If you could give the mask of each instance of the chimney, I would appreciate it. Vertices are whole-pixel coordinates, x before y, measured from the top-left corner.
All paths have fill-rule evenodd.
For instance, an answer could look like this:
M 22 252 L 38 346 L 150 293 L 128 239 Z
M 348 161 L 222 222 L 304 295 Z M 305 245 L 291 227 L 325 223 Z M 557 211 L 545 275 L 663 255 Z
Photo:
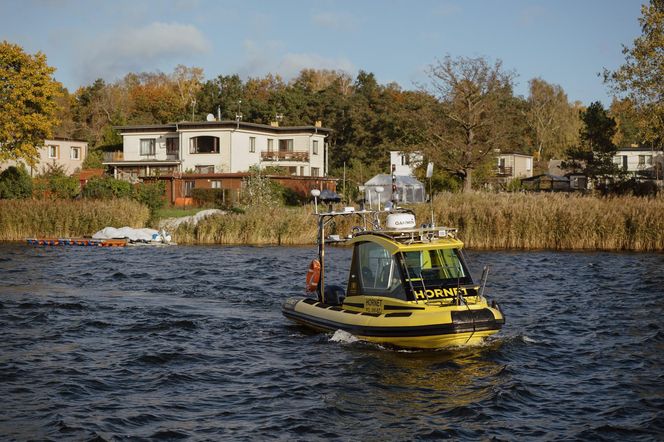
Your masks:
M 315 127 L 320 128 L 322 127 L 322 121 L 320 120 L 316 120 L 314 124 Z
M 271 121 L 270 124 L 270 126 L 275 127 L 279 127 L 279 122 L 277 121 Z

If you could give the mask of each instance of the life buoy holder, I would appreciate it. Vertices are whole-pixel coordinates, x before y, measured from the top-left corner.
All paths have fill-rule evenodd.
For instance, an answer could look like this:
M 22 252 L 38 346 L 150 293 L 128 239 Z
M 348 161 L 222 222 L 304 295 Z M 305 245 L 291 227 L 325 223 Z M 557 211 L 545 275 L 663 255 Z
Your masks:
M 310 264 L 306 277 L 306 290 L 309 292 L 313 292 L 317 290 L 318 284 L 320 280 L 321 269 L 321 265 L 319 259 L 313 259 Z

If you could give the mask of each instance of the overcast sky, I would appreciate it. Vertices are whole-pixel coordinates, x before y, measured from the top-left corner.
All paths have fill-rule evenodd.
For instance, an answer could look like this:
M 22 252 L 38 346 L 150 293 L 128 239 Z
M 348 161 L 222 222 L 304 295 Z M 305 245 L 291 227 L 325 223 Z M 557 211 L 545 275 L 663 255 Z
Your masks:
M 518 74 L 516 93 L 527 96 L 529 79 L 537 77 L 562 86 L 571 101 L 579 100 L 585 104 L 598 100 L 608 106 L 611 99 L 607 88 L 598 76 L 603 68 L 616 69 L 624 60 L 621 44 L 631 45 L 640 32 L 638 21 L 642 1 L 636 0 L 439 0 L 310 0 L 236 1 L 174 0 L 153 1 L 139 0 L 0 0 L 0 39 L 18 44 L 31 53 L 42 51 L 57 70 L 54 76 L 72 91 L 99 78 L 112 82 L 130 72 L 172 72 L 177 64 L 203 67 L 207 79 L 238 73 L 244 78 L 276 73 L 288 80 L 304 68 L 342 69 L 354 77 L 360 69 L 374 73 L 380 83 L 397 82 L 405 89 L 415 89 L 417 83 L 426 82 L 425 68 L 445 55 L 502 59 L 504 68 Z

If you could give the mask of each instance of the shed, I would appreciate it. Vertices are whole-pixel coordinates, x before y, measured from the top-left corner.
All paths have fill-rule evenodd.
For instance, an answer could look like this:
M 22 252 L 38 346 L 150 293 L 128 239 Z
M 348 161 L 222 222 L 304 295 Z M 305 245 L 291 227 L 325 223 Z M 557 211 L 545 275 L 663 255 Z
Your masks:
M 413 177 L 398 175 L 396 177 L 397 198 L 399 203 L 420 203 L 426 201 L 425 185 Z M 376 189 L 381 186 L 384 190 L 380 195 L 380 200 L 381 204 L 392 199 L 392 176 L 388 174 L 379 174 L 367 181 L 364 186 L 364 195 L 365 201 L 369 206 L 378 205 L 379 199 L 379 195 Z
M 521 184 L 525 189 L 535 191 L 570 191 L 570 179 L 567 177 L 548 174 L 543 174 L 527 178 L 521 179 Z

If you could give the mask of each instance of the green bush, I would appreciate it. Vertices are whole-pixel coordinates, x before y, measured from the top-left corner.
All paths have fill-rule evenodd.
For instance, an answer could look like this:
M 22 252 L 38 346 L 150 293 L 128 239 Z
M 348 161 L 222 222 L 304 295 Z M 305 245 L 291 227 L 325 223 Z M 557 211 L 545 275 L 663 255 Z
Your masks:
M 80 194 L 80 186 L 79 182 L 76 178 L 68 176 L 54 176 L 49 179 L 49 189 L 54 197 L 62 199 L 72 199 L 76 197 Z
M 224 196 L 225 189 L 211 188 L 194 188 L 192 191 L 192 197 L 194 202 L 197 206 L 206 207 L 214 207 L 221 208 L 225 206 L 225 194 Z
M 23 166 L 19 167 L 10 166 L 0 174 L 0 199 L 19 199 L 30 198 L 32 195 L 33 186 L 31 178 Z
M 164 194 L 165 196 L 165 182 L 161 181 L 148 184 L 141 184 L 136 187 L 135 190 L 133 199 L 147 206 L 150 211 L 151 219 L 154 219 L 157 211 L 165 206 Z
M 108 177 L 95 177 L 90 180 L 84 188 L 82 194 L 84 198 L 99 199 L 128 198 L 133 198 L 134 189 L 132 185 L 128 182 Z

